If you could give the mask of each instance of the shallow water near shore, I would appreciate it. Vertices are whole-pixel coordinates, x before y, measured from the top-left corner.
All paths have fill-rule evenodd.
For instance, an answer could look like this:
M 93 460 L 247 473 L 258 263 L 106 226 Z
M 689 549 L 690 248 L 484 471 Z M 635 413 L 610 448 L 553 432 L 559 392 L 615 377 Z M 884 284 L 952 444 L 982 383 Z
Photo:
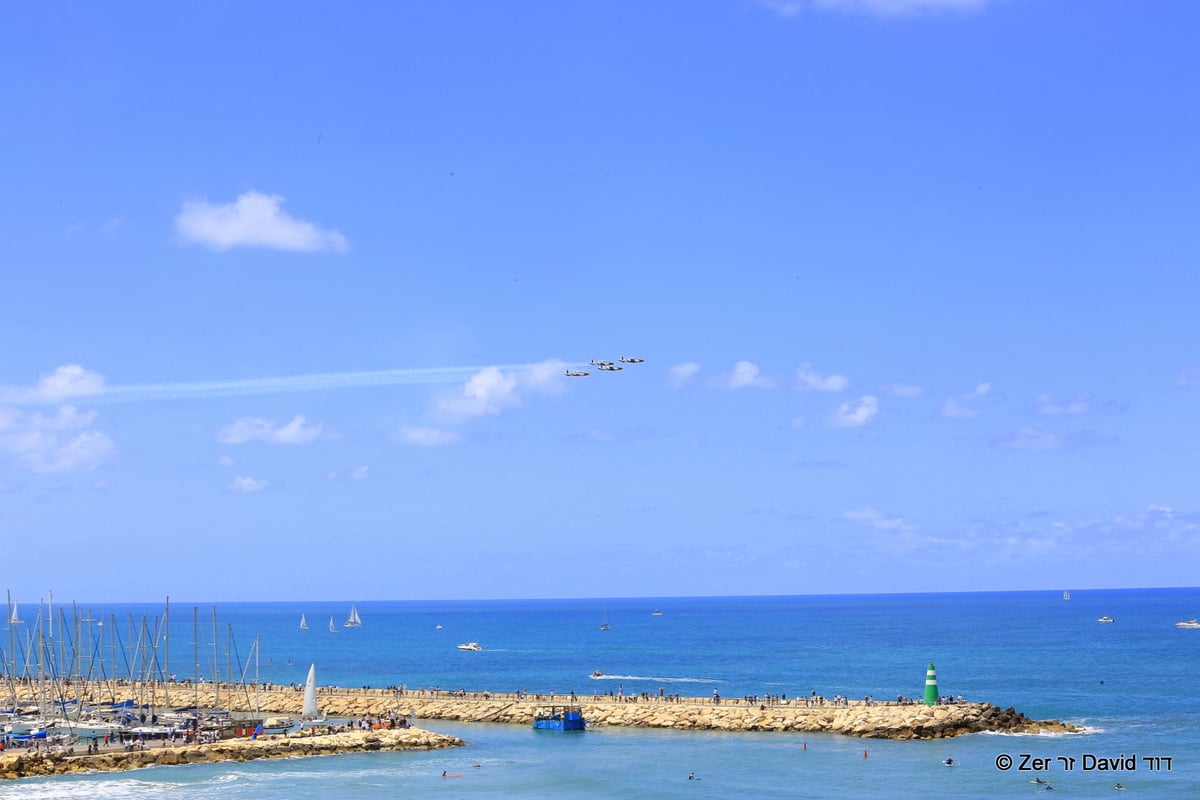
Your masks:
M 1116 782 L 1153 797 L 1193 797 L 1200 788 L 1200 698 L 1196 692 L 1200 631 L 1177 630 L 1173 622 L 1200 614 L 1200 589 L 1073 591 L 1070 602 L 1053 592 L 808 597 L 357 603 L 363 627 L 342 629 L 350 603 L 220 604 L 217 608 L 218 669 L 254 672 L 249 645 L 259 636 L 258 671 L 262 681 L 299 683 L 312 662 L 322 684 L 540 692 L 721 695 L 724 702 L 747 695 L 921 697 L 927 663 L 935 662 L 942 693 L 1014 707 L 1035 719 L 1057 718 L 1087 726 L 1090 733 L 1070 736 L 968 736 L 928 742 L 896 742 L 810 734 L 681 732 L 596 728 L 579 735 L 539 731 L 520 726 L 427 722 L 422 727 L 459 736 L 471 744 L 459 749 L 148 769 L 129 773 L 24 780 L 0 784 L 0 798 L 322 798 L 444 794 L 463 797 L 774 797 L 1021 796 L 1044 789 L 1035 777 L 1077 797 L 1108 793 Z M 171 654 L 167 668 L 179 678 L 213 674 L 212 608 L 173 602 L 170 611 Z M 96 617 L 126 627 L 163 615 L 162 603 L 131 606 L 92 606 Z M 1135 769 L 1085 769 L 1088 756 L 1110 758 L 1136 756 Z M 1021 753 L 1048 759 L 1041 769 L 1020 769 Z M 480 641 L 482 653 L 457 650 L 465 641 Z M 1009 771 L 995 765 L 1002 754 L 1016 761 Z M 312 629 L 298 629 L 301 612 Z M 339 633 L 326 629 L 332 614 Z M 1116 623 L 1096 623 L 1106 613 Z M 599 630 L 606 615 L 612 630 Z

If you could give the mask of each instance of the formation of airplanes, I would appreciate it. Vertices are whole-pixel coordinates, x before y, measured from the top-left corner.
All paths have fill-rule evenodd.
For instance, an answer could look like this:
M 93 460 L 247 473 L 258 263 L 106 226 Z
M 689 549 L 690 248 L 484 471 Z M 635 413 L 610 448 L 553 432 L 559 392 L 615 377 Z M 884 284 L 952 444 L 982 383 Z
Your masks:
M 619 359 L 620 364 L 605 360 L 590 359 L 589 364 L 596 366 L 599 370 L 615 372 L 625 369 L 621 364 L 635 364 L 644 363 L 644 358 L 620 356 Z M 589 371 L 566 369 L 564 373 L 567 377 L 585 377 L 589 375 Z

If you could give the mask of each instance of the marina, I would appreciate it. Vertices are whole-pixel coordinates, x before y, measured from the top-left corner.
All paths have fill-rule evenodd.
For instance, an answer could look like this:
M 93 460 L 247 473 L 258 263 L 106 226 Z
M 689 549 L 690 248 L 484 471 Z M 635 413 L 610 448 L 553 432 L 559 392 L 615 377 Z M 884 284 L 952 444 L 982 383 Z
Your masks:
M 843 751 L 842 739 L 888 754 L 916 770 L 924 752 L 944 771 L 980 787 L 991 784 L 979 771 L 1006 739 L 969 732 L 1003 730 L 1073 749 L 1172 749 L 1179 763 L 1198 748 L 1195 739 L 1183 734 L 1195 703 L 1173 688 L 1183 681 L 1194 638 L 1174 624 L 1200 601 L 1197 590 L 1077 592 L 1070 604 L 1052 594 L 913 595 L 904 597 L 664 598 L 661 617 L 650 617 L 643 600 L 610 600 L 613 630 L 597 631 L 595 601 L 391 602 L 358 604 L 371 623 L 354 636 L 313 636 L 297 627 L 301 604 L 225 604 L 215 610 L 172 605 L 165 625 L 163 603 L 79 613 L 79 622 L 90 616 L 97 641 L 82 634 L 75 654 L 59 632 L 74 631 L 71 605 L 57 613 L 54 638 L 47 637 L 47 610 L 23 603 L 21 624 L 10 628 L 18 644 L 14 663 L 7 648 L 0 706 L 39 712 L 38 697 L 73 699 L 68 718 L 87 719 L 87 709 L 124 711 L 125 743 L 153 751 L 198 746 L 184 740 L 186 730 L 171 714 L 213 711 L 205 747 L 258 741 L 362 720 L 404 720 L 416 728 L 453 735 L 471 745 L 505 747 L 525 759 L 548 747 L 558 738 L 533 728 L 534 720 L 564 706 L 578 706 L 588 736 L 564 738 L 675 752 L 674 740 L 702 751 L 704 763 L 722 763 L 727 752 L 774 770 L 786 770 L 784 752 L 802 747 Z M 445 636 L 447 630 L 483 634 L 488 659 L 465 658 Z M 44 671 L 75 663 L 67 675 L 37 677 L 37 630 L 41 630 Z M 177 726 L 172 737 L 132 734 L 146 712 L 145 725 Z M 96 650 L 100 619 L 106 622 L 104 665 L 81 652 Z M 925 704 L 934 655 L 939 695 Z M 113 672 L 113 618 L 124 619 Z M 268 722 L 298 721 L 284 733 L 268 733 Z M 468 761 L 434 761 L 473 776 Z M 323 618 L 338 611 L 308 603 L 308 614 Z M 1148 664 L 1138 656 L 1152 646 L 1163 654 Z M 155 616 L 170 634 L 154 643 Z M 63 746 L 85 756 L 88 740 Z M 1163 779 L 1179 782 L 1191 773 L 1181 768 Z M 1121 623 L 1095 623 L 1107 611 Z M 941 759 L 953 757 L 955 770 L 943 770 Z M 1123 675 L 1139 674 L 1137 692 Z M 526 743 L 515 730 L 541 735 Z M 179 675 L 186 664 L 198 677 Z

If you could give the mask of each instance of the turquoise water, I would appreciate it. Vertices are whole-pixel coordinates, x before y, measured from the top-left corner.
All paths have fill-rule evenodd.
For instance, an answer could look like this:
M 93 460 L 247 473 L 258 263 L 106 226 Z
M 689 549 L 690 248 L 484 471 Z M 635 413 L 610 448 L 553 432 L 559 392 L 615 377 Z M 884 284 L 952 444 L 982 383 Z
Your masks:
M 223 677 L 231 660 L 253 675 L 252 642 L 259 637 L 258 671 L 262 680 L 298 684 L 315 661 L 320 683 L 504 691 L 666 693 L 733 698 L 747 694 L 921 696 L 927 662 L 935 662 L 942 692 L 1014 707 L 1035 718 L 1059 718 L 1087 726 L 1087 734 L 1064 736 L 971 736 L 931 742 L 895 742 L 809 734 L 680 732 L 595 728 L 581 735 L 538 732 L 519 726 L 430 722 L 424 726 L 468 740 L 467 748 L 426 753 L 382 753 L 281 761 L 149 769 L 133 773 L 30 780 L 0 785 L 0 798 L 339 798 L 443 795 L 458 797 L 796 797 L 1021 796 L 1045 790 L 1032 779 L 1050 780 L 1057 791 L 1082 796 L 1108 795 L 1117 781 L 1148 797 L 1193 798 L 1200 789 L 1200 703 L 1197 688 L 1200 631 L 1176 630 L 1174 621 L 1200 615 L 1200 589 L 1148 590 L 1074 591 L 1069 603 L 1056 592 L 804 597 L 357 603 L 364 627 L 342 629 L 350 604 L 224 604 L 217 606 L 217 657 Z M 202 605 L 194 628 L 192 605 L 173 603 L 170 612 L 170 660 L 165 666 L 180 678 L 212 674 L 213 609 Z M 127 632 L 164 614 L 160 604 L 93 609 Z M 1104 771 L 1092 768 L 1088 756 L 1136 756 L 1135 769 Z M 1018 770 L 1021 754 L 1049 759 L 1043 770 Z M 478 640 L 484 652 L 459 652 L 456 643 Z M 996 768 L 997 757 L 1008 754 L 1018 765 L 1007 771 Z M 305 613 L 313 629 L 299 631 L 299 614 Z M 1112 625 L 1094 621 L 1104 613 L 1117 619 Z M 598 668 L 609 677 L 598 681 L 587 677 Z M 606 612 L 613 630 L 598 630 Z M 326 630 L 331 614 L 341 632 Z M 443 769 L 463 776 L 443 781 Z

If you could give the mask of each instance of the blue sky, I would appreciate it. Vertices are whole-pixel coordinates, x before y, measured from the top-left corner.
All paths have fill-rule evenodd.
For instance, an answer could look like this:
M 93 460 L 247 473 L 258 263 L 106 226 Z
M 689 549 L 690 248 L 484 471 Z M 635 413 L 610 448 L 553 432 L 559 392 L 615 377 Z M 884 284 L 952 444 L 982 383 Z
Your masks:
M 1193 585 L 1200 548 L 1200 337 L 1197 333 L 1200 157 L 1196 4 L 995 0 L 692 0 L 687 2 L 360 4 L 17 4 L 0 33 L 4 158 L 0 160 L 0 521 L 5 583 L 16 599 L 151 600 L 402 599 L 884 592 Z M 645 358 L 610 374 L 588 361 Z

